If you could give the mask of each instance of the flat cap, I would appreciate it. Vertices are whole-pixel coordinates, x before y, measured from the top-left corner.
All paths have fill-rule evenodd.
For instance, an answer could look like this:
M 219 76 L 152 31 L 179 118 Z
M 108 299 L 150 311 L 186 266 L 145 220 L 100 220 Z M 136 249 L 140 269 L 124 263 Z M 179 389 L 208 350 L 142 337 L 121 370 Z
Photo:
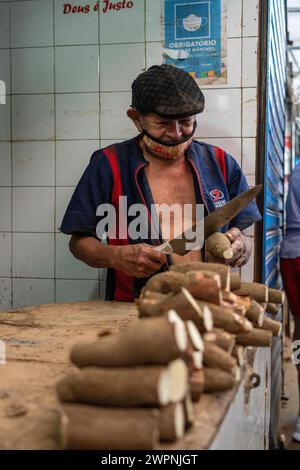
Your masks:
M 154 113 L 166 118 L 179 118 L 186 117 L 200 113 L 204 110 L 205 100 L 203 95 L 197 83 L 190 74 L 172 65 L 165 64 L 161 65 L 156 65 L 151 67 L 136 78 L 132 84 L 132 106 L 144 114 Z

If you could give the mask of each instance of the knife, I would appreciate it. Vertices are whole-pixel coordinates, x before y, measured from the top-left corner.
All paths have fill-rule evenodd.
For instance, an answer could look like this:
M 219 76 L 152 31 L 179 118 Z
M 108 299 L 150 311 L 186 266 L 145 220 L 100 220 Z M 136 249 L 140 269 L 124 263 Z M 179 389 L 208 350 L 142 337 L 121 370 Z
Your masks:
M 246 208 L 251 201 L 257 197 L 263 186 L 262 183 L 240 194 L 221 207 L 209 214 L 204 219 L 204 241 L 211 235 L 227 224 L 244 209 Z M 196 224 L 175 238 L 155 248 L 165 254 L 171 254 L 175 253 L 182 256 L 192 249 L 186 249 L 186 243 L 192 244 L 196 237 L 197 226 Z M 202 224 L 200 224 L 201 228 L 202 230 Z M 199 228 L 199 222 L 198 224 L 198 230 Z

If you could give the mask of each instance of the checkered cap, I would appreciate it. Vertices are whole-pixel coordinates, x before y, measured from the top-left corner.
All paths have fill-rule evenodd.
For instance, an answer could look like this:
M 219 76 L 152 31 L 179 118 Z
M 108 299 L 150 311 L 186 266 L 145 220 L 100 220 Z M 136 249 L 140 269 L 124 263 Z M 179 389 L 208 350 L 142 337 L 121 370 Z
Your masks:
M 200 88 L 190 74 L 172 65 L 164 64 L 150 67 L 148 70 L 142 73 L 136 78 L 132 84 L 132 107 L 133 107 L 145 114 L 154 113 L 167 118 L 178 118 L 190 116 L 200 113 L 204 110 L 205 100 Z

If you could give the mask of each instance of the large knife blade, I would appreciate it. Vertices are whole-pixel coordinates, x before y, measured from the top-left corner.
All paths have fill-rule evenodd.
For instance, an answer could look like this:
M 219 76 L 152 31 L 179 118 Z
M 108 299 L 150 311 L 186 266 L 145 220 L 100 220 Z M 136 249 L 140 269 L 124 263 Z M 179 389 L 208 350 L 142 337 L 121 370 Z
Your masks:
M 224 205 L 208 215 L 204 219 L 204 241 L 211 235 L 227 224 L 244 209 L 246 208 L 251 201 L 257 197 L 263 186 L 264 185 L 258 185 L 240 194 Z M 172 240 L 161 245 L 157 249 L 167 254 L 172 254 L 172 252 L 183 256 L 191 249 L 187 249 L 187 245 L 190 246 L 197 237 L 197 227 L 199 231 L 199 225 L 202 230 L 201 223 L 197 225 L 196 224 Z

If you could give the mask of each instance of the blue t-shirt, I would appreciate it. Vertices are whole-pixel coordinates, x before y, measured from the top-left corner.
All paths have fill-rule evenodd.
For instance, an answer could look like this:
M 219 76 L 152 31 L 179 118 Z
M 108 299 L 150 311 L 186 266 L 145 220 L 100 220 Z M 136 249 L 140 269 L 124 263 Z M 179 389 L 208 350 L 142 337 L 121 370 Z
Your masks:
M 139 144 L 139 137 L 98 150 L 92 156 L 90 162 L 76 188 L 67 209 L 60 228 L 63 233 L 70 234 L 79 234 L 97 237 L 97 225 L 102 218 L 96 214 L 99 204 L 112 203 L 119 212 L 118 202 L 119 196 L 127 196 L 127 207 L 140 202 L 150 209 L 153 202 L 149 184 L 144 169 L 149 163 L 144 157 Z M 191 166 L 194 182 L 196 204 L 204 204 L 206 213 L 212 212 L 242 192 L 248 189 L 247 181 L 238 163 L 228 154 L 221 149 L 194 140 L 185 155 Z M 110 300 L 132 300 L 139 290 L 141 285 L 140 281 L 130 279 L 120 272 L 109 270 L 108 275 L 106 298 Z M 227 225 L 222 228 L 223 233 L 231 227 L 238 227 L 241 231 L 262 218 L 254 201 L 252 202 Z M 131 240 L 129 236 L 124 240 L 107 240 L 111 244 L 125 244 L 146 243 L 155 245 L 162 243 L 162 239 L 152 240 L 150 234 L 138 240 Z M 132 221 L 132 217 L 127 215 L 127 226 Z

